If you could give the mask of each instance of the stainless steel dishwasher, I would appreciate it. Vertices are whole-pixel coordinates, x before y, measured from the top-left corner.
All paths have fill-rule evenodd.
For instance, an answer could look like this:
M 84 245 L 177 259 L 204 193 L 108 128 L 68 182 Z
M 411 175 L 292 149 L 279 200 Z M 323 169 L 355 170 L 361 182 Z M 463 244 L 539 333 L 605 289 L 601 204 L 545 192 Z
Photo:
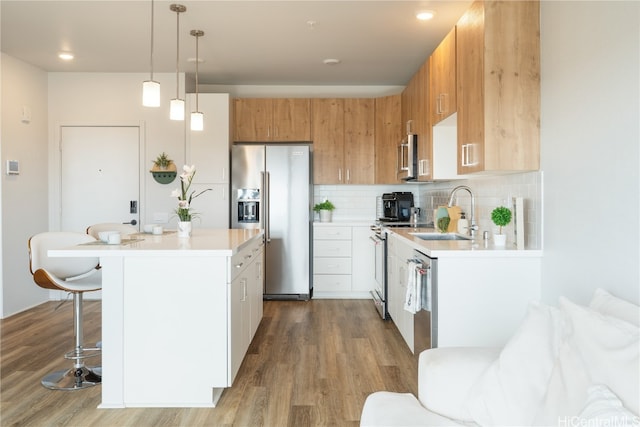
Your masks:
M 438 311 L 437 306 L 437 297 L 438 293 L 437 288 L 437 259 L 428 256 L 418 251 L 414 251 L 414 259 L 419 262 L 415 272 L 417 284 L 421 287 L 421 308 L 414 316 L 414 354 L 417 355 L 423 350 L 437 347 L 438 328 L 437 315 Z

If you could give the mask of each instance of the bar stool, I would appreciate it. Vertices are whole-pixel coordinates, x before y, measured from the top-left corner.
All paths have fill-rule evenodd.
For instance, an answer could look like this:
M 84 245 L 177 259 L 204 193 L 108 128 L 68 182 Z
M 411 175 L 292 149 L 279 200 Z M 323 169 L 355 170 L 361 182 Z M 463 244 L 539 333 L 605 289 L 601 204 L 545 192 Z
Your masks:
M 48 256 L 48 250 L 62 248 L 95 241 L 93 237 L 83 233 L 73 232 L 44 232 L 31 237 L 28 242 L 30 265 L 30 271 L 36 284 L 45 289 L 61 290 L 71 293 L 73 297 L 75 346 L 73 350 L 65 354 L 64 358 L 75 361 L 71 369 L 57 371 L 45 376 L 41 382 L 44 387 L 55 390 L 76 390 L 91 387 L 101 383 L 101 367 L 85 367 L 84 359 L 100 355 L 100 348 L 84 348 L 83 343 L 83 293 L 102 289 L 102 278 L 101 271 L 97 268 L 99 261 L 98 257 L 76 258 L 54 258 Z

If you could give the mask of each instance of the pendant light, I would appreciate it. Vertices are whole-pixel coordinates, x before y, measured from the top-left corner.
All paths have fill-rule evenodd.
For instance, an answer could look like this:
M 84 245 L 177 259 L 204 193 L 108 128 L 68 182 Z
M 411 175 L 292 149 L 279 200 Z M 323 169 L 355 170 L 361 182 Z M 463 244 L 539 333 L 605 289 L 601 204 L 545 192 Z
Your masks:
M 203 113 L 199 111 L 198 96 L 198 83 L 199 85 L 198 76 L 199 52 L 199 46 L 198 41 L 200 37 L 204 36 L 204 32 L 201 30 L 191 30 L 190 34 L 196 38 L 196 56 L 195 61 L 196 65 L 195 78 L 195 91 L 196 89 L 195 98 L 195 111 L 191 113 L 190 122 L 190 127 L 192 131 L 203 131 L 203 122 L 204 120 Z
M 179 97 L 179 15 L 186 11 L 186 7 L 179 4 L 170 4 L 170 10 L 176 12 L 177 20 L 177 25 L 176 38 L 177 42 L 176 57 L 176 98 L 172 99 L 170 105 L 170 120 L 184 120 L 185 101 Z
M 150 54 L 150 79 L 143 82 L 143 91 L 142 100 L 143 106 L 152 107 L 160 107 L 160 83 L 153 80 L 153 64 L 154 42 L 154 0 L 151 0 L 151 31 Z

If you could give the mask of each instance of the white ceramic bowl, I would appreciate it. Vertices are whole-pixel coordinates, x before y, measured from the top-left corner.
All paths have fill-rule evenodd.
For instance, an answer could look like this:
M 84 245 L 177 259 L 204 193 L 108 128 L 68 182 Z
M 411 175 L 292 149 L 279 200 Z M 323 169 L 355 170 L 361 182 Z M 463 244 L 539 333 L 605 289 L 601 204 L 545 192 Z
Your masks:
M 116 231 L 112 230 L 110 231 L 102 231 L 98 233 L 99 239 L 103 242 L 108 243 L 108 238 L 109 234 L 116 233 L 117 233 Z

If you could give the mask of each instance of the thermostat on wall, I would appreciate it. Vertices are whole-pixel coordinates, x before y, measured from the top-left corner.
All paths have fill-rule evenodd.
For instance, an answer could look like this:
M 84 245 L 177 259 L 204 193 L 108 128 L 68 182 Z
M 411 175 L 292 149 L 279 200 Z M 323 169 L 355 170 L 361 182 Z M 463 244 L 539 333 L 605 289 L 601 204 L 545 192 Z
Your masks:
M 19 161 L 17 160 L 7 160 L 6 173 L 8 175 L 18 175 L 19 173 Z

